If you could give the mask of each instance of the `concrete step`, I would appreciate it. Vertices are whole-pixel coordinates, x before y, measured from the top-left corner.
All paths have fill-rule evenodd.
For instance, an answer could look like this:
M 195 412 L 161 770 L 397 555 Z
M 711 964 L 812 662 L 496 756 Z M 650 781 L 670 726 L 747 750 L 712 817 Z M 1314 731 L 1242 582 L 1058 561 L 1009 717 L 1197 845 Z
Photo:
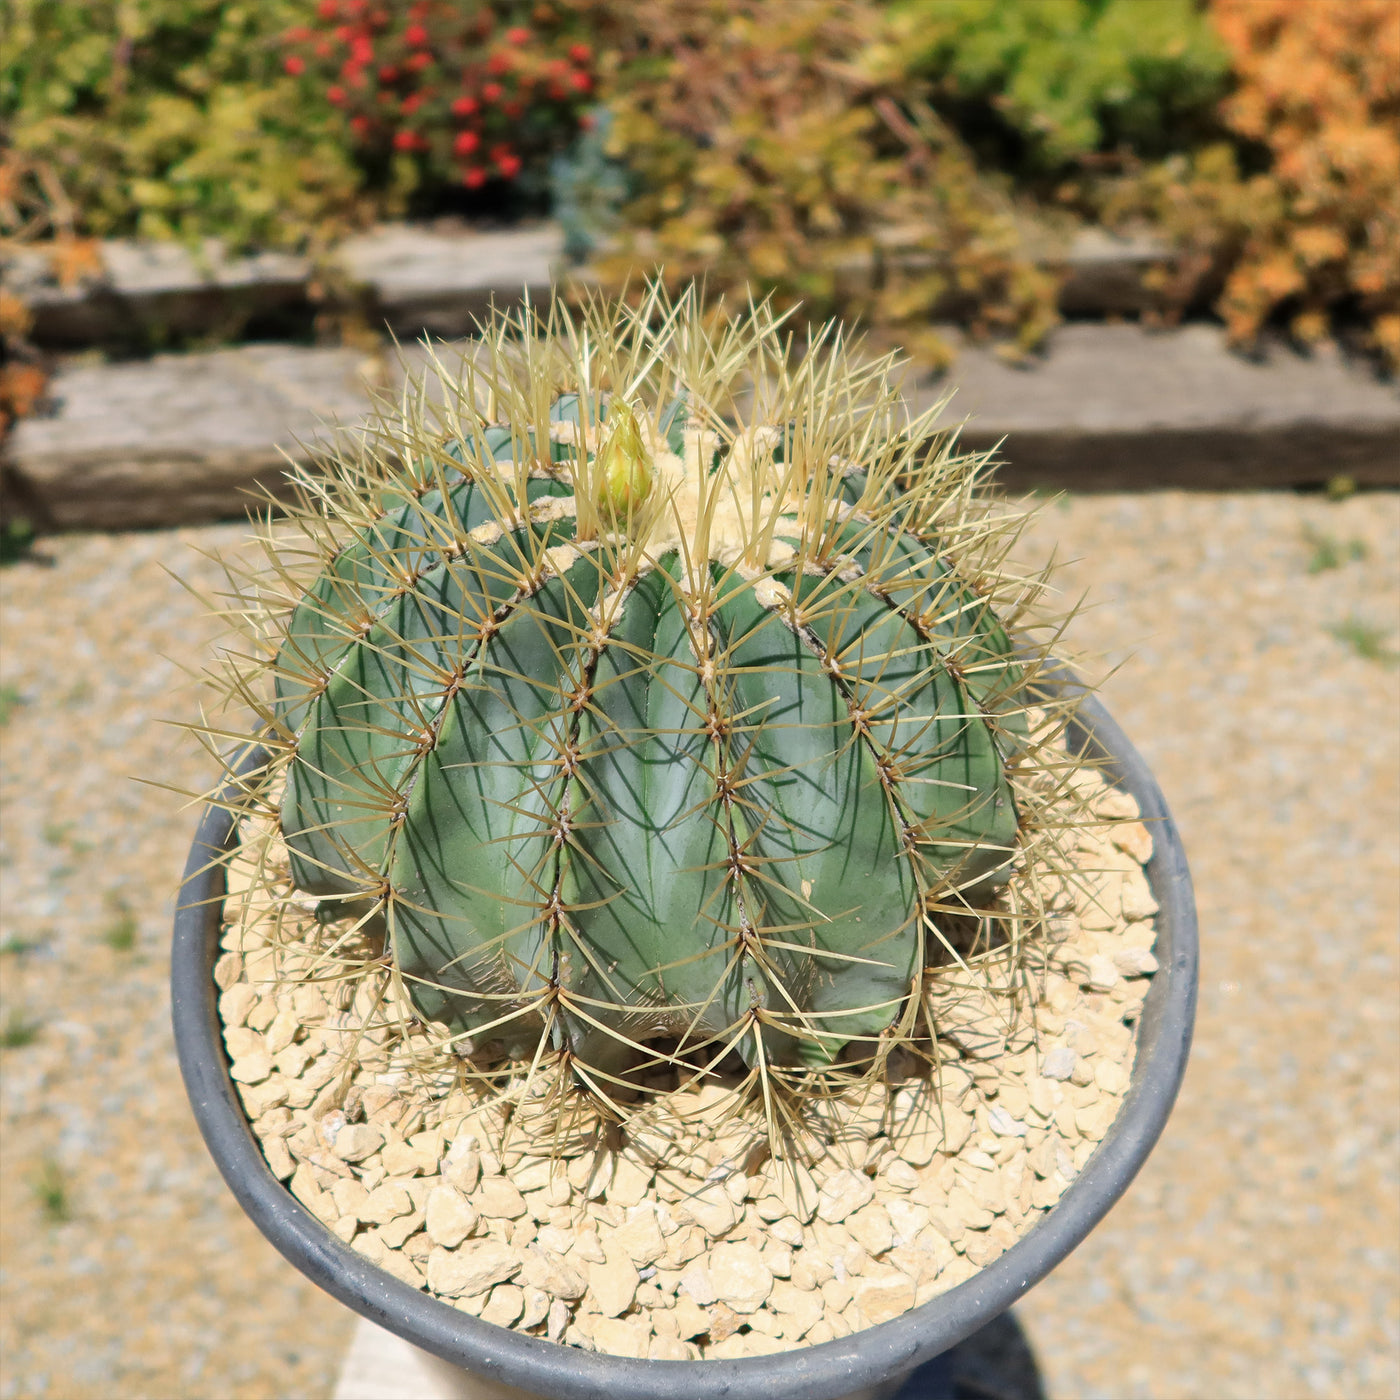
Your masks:
M 1257 362 L 1231 353 L 1218 329 L 1201 325 L 1153 334 L 1133 325 L 1066 325 L 1054 333 L 1045 357 L 1016 369 L 982 348 L 966 347 L 947 377 L 911 382 L 906 395 L 916 410 L 954 390 L 945 424 L 968 418 L 961 441 L 974 449 L 1000 445 L 1000 478 L 1012 489 L 1124 490 L 1178 487 L 1225 490 L 1310 486 L 1346 475 L 1362 486 L 1400 487 L 1400 392 L 1330 349 L 1305 357 L 1279 347 Z M 370 383 L 392 383 L 401 370 L 382 358 L 348 350 L 247 344 L 207 353 L 157 356 L 148 361 L 63 368 L 50 383 L 49 413 L 16 424 L 6 445 L 5 476 L 11 511 L 25 513 L 43 529 L 91 529 L 163 526 L 241 516 L 257 488 L 279 490 L 287 457 L 303 461 L 332 424 L 355 425 L 367 413 Z M 408 364 L 421 363 L 422 348 L 407 348 Z

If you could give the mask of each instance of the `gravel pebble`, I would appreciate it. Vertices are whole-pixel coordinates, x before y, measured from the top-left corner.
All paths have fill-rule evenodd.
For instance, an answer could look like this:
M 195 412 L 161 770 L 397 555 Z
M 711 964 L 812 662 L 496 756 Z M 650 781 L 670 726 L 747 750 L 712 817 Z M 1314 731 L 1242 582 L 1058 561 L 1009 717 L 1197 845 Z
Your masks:
M 522 1259 L 517 1252 L 493 1239 L 468 1242 L 455 1251 L 435 1246 L 428 1258 L 428 1283 L 433 1292 L 449 1297 L 465 1297 L 483 1293 L 494 1285 L 513 1278 L 521 1269 Z

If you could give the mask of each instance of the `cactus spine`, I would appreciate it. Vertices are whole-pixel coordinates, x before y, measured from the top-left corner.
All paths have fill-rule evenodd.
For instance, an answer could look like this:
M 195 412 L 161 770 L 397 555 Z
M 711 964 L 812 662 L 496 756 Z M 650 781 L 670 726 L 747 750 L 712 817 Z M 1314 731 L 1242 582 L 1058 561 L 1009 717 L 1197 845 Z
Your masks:
M 383 938 L 421 1016 L 446 1025 L 468 1049 L 490 1045 L 515 1056 L 559 1052 L 595 1088 L 651 1056 L 714 1064 L 730 1053 L 773 1074 L 872 1064 L 918 1034 L 926 968 L 971 960 L 1017 933 L 1033 912 L 1007 882 L 1035 845 L 1038 771 L 1025 720 L 1040 655 L 1017 652 L 997 611 L 996 559 L 1009 528 L 976 495 L 976 462 L 925 445 L 932 416 L 900 424 L 888 360 L 867 364 L 829 327 L 797 363 L 766 306 L 711 329 L 691 293 L 673 301 L 654 286 L 636 310 L 604 305 L 496 321 L 458 373 L 439 368 L 444 403 L 418 383 L 325 478 L 301 478 L 309 563 L 252 604 L 276 695 L 256 702 L 284 783 L 280 818 L 295 885 Z M 245 663 L 232 688 L 243 698 L 258 693 Z

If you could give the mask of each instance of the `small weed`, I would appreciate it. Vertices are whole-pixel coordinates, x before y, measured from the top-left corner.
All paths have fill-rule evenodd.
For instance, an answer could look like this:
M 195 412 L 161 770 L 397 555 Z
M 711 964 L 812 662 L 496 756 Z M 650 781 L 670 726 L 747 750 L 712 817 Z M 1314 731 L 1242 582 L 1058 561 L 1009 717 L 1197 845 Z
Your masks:
M 72 832 L 77 823 L 73 822 L 60 823 L 50 821 L 41 827 L 41 837 L 49 846 L 65 848 L 71 855 L 80 856 L 89 853 L 92 849 L 91 843 L 73 839 Z M 74 873 L 76 866 L 66 864 L 51 871 L 51 878 L 64 878 Z
M 1325 490 L 1328 499 L 1337 502 L 1346 500 L 1357 492 L 1357 484 L 1353 477 L 1342 475 L 1332 476 L 1327 482 Z
M 42 941 L 25 939 L 17 935 L 10 935 L 0 942 L 0 955 L 7 954 L 23 954 L 34 950 L 42 946 Z
M 40 1021 L 28 1019 L 22 1011 L 11 1010 L 0 1028 L 0 1047 L 7 1049 L 21 1048 L 30 1044 L 37 1038 L 42 1025 Z
M 31 1179 L 31 1188 L 44 1216 L 51 1224 L 60 1224 L 72 1219 L 72 1209 L 68 1183 L 65 1174 L 59 1164 L 50 1158 L 46 1158 L 38 1174 Z
M 102 941 L 113 950 L 119 952 L 128 952 L 135 946 L 138 929 L 138 925 L 134 916 L 124 903 L 117 901 L 111 905 L 115 916 L 114 921 L 101 933 Z
M 7 684 L 0 687 L 0 727 L 7 725 L 16 710 L 26 703 L 24 698 L 18 688 L 12 685 Z
M 1376 662 L 1389 667 L 1400 665 L 1400 652 L 1385 645 L 1390 630 L 1354 617 L 1330 626 L 1326 629 L 1336 639 L 1349 647 L 1362 659 Z
M 1363 541 L 1356 538 L 1343 542 L 1331 535 L 1308 528 L 1304 529 L 1304 540 L 1313 550 L 1306 572 L 1311 575 L 1338 568 L 1345 562 L 1363 560 L 1366 556 L 1366 547 Z
M 29 556 L 36 537 L 33 526 L 28 520 L 21 518 L 10 518 L 0 524 L 0 566 L 17 562 Z

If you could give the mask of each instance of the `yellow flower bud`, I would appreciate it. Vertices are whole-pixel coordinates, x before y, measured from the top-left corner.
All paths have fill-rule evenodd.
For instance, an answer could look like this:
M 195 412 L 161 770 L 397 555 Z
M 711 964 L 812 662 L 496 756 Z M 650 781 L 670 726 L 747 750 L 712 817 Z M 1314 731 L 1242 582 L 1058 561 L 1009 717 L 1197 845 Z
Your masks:
M 635 509 L 649 495 L 653 480 L 653 461 L 643 442 L 638 422 L 629 405 L 615 401 L 610 407 L 607 419 L 607 434 L 595 457 L 595 482 L 600 505 L 621 517 Z

